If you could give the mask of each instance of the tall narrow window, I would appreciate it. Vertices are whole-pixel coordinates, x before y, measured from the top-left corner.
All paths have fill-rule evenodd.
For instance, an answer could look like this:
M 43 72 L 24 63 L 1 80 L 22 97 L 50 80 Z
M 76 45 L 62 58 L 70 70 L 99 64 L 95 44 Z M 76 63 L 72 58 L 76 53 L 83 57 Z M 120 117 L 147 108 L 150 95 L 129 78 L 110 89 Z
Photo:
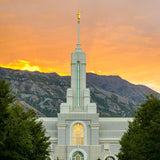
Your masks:
M 80 106 L 80 63 L 78 60 L 77 65 L 77 106 Z
M 82 124 L 78 123 L 76 123 L 73 127 L 73 145 L 83 145 L 84 143 L 84 128 Z

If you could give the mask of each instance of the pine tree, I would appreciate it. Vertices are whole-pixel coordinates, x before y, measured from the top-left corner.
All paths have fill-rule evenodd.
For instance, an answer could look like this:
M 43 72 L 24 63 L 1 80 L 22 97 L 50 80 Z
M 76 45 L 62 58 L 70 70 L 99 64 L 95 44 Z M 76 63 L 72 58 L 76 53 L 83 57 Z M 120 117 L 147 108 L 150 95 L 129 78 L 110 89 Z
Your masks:
M 20 106 L 16 104 L 12 104 L 15 98 L 16 97 L 11 94 L 11 90 L 9 89 L 9 85 L 6 81 L 2 80 L 1 82 L 0 80 L 0 110 L 2 111 L 1 124 L 0 132 L 3 138 L 1 138 L 0 145 L 0 159 L 7 160 L 43 160 L 47 158 L 49 154 L 48 149 L 50 142 L 48 142 L 49 138 L 45 136 L 45 130 L 42 125 L 42 122 L 38 121 L 37 118 L 36 113 L 32 110 L 26 111 Z
M 3 79 L 1 80 L 0 81 L 0 149 L 2 148 L 4 144 L 3 143 L 4 140 L 6 136 L 6 129 L 5 131 L 7 124 L 6 120 L 7 120 L 9 116 L 9 112 L 8 109 L 11 103 L 14 102 L 15 98 L 15 96 L 11 93 L 11 89 L 9 87 L 9 83 L 7 83 L 7 81 Z
M 146 160 L 158 160 L 160 156 L 160 100 L 151 94 L 150 96 L 147 96 L 147 100 L 146 103 L 142 104 L 140 108 L 135 112 L 135 116 L 134 121 L 129 123 L 129 126 L 128 130 L 123 136 L 120 142 L 121 146 L 120 152 L 118 155 L 119 160 L 133 160 L 137 159 Z

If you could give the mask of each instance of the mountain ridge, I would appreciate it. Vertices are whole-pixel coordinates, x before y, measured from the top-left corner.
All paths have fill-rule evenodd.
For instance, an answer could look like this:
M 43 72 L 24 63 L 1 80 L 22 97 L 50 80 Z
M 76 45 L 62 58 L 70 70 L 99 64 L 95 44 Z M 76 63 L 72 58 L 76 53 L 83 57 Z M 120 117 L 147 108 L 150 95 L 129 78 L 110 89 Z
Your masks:
M 21 103 L 26 109 L 33 108 L 35 109 L 39 116 L 57 116 L 57 113 L 59 113 L 60 103 L 67 101 L 66 100 L 66 91 L 70 86 L 70 76 L 61 76 L 56 73 L 44 73 L 36 71 L 37 72 L 24 71 L 20 70 L 16 70 L 5 68 L 0 67 L 0 79 L 7 79 L 9 82 L 12 89 L 15 94 L 18 94 L 18 99 Z M 123 79 L 119 76 L 115 76 L 111 75 L 109 76 L 93 74 L 94 73 L 87 73 L 87 88 L 90 88 L 91 98 L 91 102 L 95 102 L 97 105 L 97 110 L 100 116 L 120 116 L 124 117 L 133 115 L 134 110 L 138 108 L 139 104 L 144 102 L 145 100 L 144 94 L 154 94 L 160 97 L 160 94 L 145 86 L 141 85 L 136 85 L 129 82 Z

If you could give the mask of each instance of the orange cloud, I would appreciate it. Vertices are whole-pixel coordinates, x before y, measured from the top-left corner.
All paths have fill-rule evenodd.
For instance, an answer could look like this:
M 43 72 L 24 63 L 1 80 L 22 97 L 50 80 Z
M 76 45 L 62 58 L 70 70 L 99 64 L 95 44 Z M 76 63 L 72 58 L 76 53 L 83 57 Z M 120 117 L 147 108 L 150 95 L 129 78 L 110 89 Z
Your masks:
M 85 1 L 80 1 L 72 0 L 68 1 L 32 0 L 0 0 L 0 7 L 0 66 L 18 69 L 36 70 L 43 72 L 56 72 L 62 75 L 70 75 L 70 53 L 75 50 L 77 39 L 77 22 L 76 18 L 77 10 L 81 10 L 81 18 L 80 39 L 82 50 L 86 52 L 87 62 L 87 71 L 103 75 L 118 75 L 125 79 L 137 84 L 145 84 L 159 91 L 160 80 L 160 24 L 159 17 L 160 13 L 158 1 L 154 1 L 152 2 L 144 0 L 138 1 L 130 1 L 126 0 L 122 1 L 108 1 L 104 0 L 91 2 L 91 0 Z
M 22 70 L 35 71 L 41 71 L 40 67 L 38 66 L 34 66 L 30 65 L 30 62 L 28 61 L 22 60 L 18 60 L 18 62 L 14 63 L 10 63 L 6 65 L 4 65 L 0 64 L 1 67 L 9 68 Z
M 48 73 L 54 72 L 56 71 L 52 68 L 48 67 L 41 67 L 37 65 L 31 65 L 31 62 L 24 60 L 18 60 L 18 61 L 14 63 L 10 63 L 5 65 L 4 64 L 0 64 L 0 67 L 15 69 L 21 70 L 36 71 Z M 69 74 L 61 73 L 58 72 L 59 75 L 63 75 L 64 76 Z

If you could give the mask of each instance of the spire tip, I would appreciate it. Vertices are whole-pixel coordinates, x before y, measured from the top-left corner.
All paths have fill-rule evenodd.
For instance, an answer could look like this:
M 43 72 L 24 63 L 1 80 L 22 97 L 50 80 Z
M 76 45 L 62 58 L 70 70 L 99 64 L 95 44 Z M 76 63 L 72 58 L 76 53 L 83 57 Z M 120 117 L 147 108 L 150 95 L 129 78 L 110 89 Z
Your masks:
M 81 51 L 80 44 L 80 39 L 79 41 L 80 37 L 80 13 L 79 10 L 77 15 L 78 17 L 78 41 L 76 51 Z
M 78 15 L 77 13 L 78 18 L 78 22 L 80 22 L 80 12 L 78 10 Z

